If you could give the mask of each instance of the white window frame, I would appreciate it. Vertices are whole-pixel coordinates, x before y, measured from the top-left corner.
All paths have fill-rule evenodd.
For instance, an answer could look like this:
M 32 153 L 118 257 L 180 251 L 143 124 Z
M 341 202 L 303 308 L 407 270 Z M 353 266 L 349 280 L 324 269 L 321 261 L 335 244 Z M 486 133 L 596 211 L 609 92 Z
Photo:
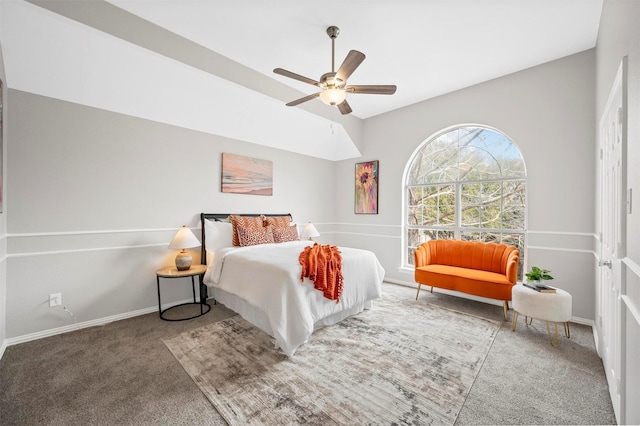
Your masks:
M 524 229 L 465 228 L 461 227 L 461 185 L 488 182 L 499 182 L 523 180 L 527 184 L 526 167 L 522 154 L 517 145 L 507 134 L 495 128 L 480 124 L 459 124 L 441 130 L 426 138 L 414 151 L 405 165 L 402 182 L 402 207 L 401 264 L 401 269 L 414 269 L 408 257 L 408 229 L 436 229 L 455 233 L 454 238 L 460 238 L 463 232 L 489 232 L 509 234 L 522 234 L 523 240 L 523 250 L 526 245 L 528 222 L 528 210 L 527 205 L 528 191 L 525 191 Z M 519 150 L 525 169 L 525 175 L 521 178 L 507 178 L 467 181 L 436 182 L 429 184 L 411 186 L 452 185 L 456 186 L 455 217 L 455 223 L 451 226 L 419 226 L 409 225 L 407 220 L 408 210 L 408 181 L 411 168 L 417 156 L 422 150 L 426 146 L 438 137 L 464 127 L 478 127 L 501 134 L 511 142 Z M 523 261 L 524 253 L 520 254 Z

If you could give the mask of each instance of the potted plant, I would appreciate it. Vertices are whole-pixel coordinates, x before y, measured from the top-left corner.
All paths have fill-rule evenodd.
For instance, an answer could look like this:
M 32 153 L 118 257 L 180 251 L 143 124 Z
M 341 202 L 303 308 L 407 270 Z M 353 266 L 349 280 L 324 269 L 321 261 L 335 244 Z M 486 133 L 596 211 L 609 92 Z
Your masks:
M 536 281 L 536 286 L 541 287 L 545 287 L 542 283 L 543 280 L 553 280 L 554 278 L 550 274 L 550 270 L 542 269 L 534 265 L 529 272 L 525 274 L 528 281 Z

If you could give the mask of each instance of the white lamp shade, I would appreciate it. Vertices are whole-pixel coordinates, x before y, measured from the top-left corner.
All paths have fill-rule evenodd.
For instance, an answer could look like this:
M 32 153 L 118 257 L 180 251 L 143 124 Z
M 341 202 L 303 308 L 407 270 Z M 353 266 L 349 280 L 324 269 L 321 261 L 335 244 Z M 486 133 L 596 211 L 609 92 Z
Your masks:
M 178 231 L 174 237 L 169 245 L 169 249 L 179 250 L 201 246 L 200 242 L 190 229 L 183 225 Z
M 320 235 L 316 228 L 315 227 L 310 221 L 305 227 L 301 235 L 301 239 L 309 239 L 313 237 L 316 237 Z

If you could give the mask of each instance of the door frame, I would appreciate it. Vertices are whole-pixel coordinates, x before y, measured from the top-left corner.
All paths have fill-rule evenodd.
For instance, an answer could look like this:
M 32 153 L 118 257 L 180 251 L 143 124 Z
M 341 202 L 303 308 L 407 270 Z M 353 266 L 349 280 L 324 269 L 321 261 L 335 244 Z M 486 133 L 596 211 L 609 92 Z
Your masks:
M 628 124 L 627 91 L 628 59 L 625 55 L 622 59 L 611 88 L 605 108 L 600 119 L 598 130 L 600 157 L 600 193 L 599 208 L 600 220 L 598 273 L 596 275 L 596 348 L 603 361 L 614 411 L 619 424 L 625 424 L 625 357 L 626 349 L 623 337 L 626 333 L 626 311 L 621 297 L 625 294 L 625 268 L 622 262 L 626 255 L 626 224 L 627 206 L 630 201 L 627 197 L 627 128 Z M 607 167 L 614 163 L 606 163 L 609 158 L 605 142 L 610 139 L 612 115 L 619 132 L 619 168 L 613 179 L 606 180 Z M 607 247 L 606 242 L 610 241 L 613 236 L 613 247 Z M 611 225 L 607 220 L 614 221 Z

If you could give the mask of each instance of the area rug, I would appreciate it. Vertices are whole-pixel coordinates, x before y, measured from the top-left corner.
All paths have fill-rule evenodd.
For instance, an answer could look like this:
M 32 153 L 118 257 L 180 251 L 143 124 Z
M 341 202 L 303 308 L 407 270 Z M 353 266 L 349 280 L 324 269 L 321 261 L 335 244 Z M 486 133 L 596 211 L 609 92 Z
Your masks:
M 184 333 L 164 342 L 169 349 L 227 422 L 232 425 L 325 424 L 453 424 L 479 371 L 500 327 L 500 322 L 476 317 L 429 304 L 424 301 L 406 300 L 391 295 L 376 302 L 373 308 L 339 323 L 319 330 L 290 359 L 274 348 L 274 339 L 238 316 Z

